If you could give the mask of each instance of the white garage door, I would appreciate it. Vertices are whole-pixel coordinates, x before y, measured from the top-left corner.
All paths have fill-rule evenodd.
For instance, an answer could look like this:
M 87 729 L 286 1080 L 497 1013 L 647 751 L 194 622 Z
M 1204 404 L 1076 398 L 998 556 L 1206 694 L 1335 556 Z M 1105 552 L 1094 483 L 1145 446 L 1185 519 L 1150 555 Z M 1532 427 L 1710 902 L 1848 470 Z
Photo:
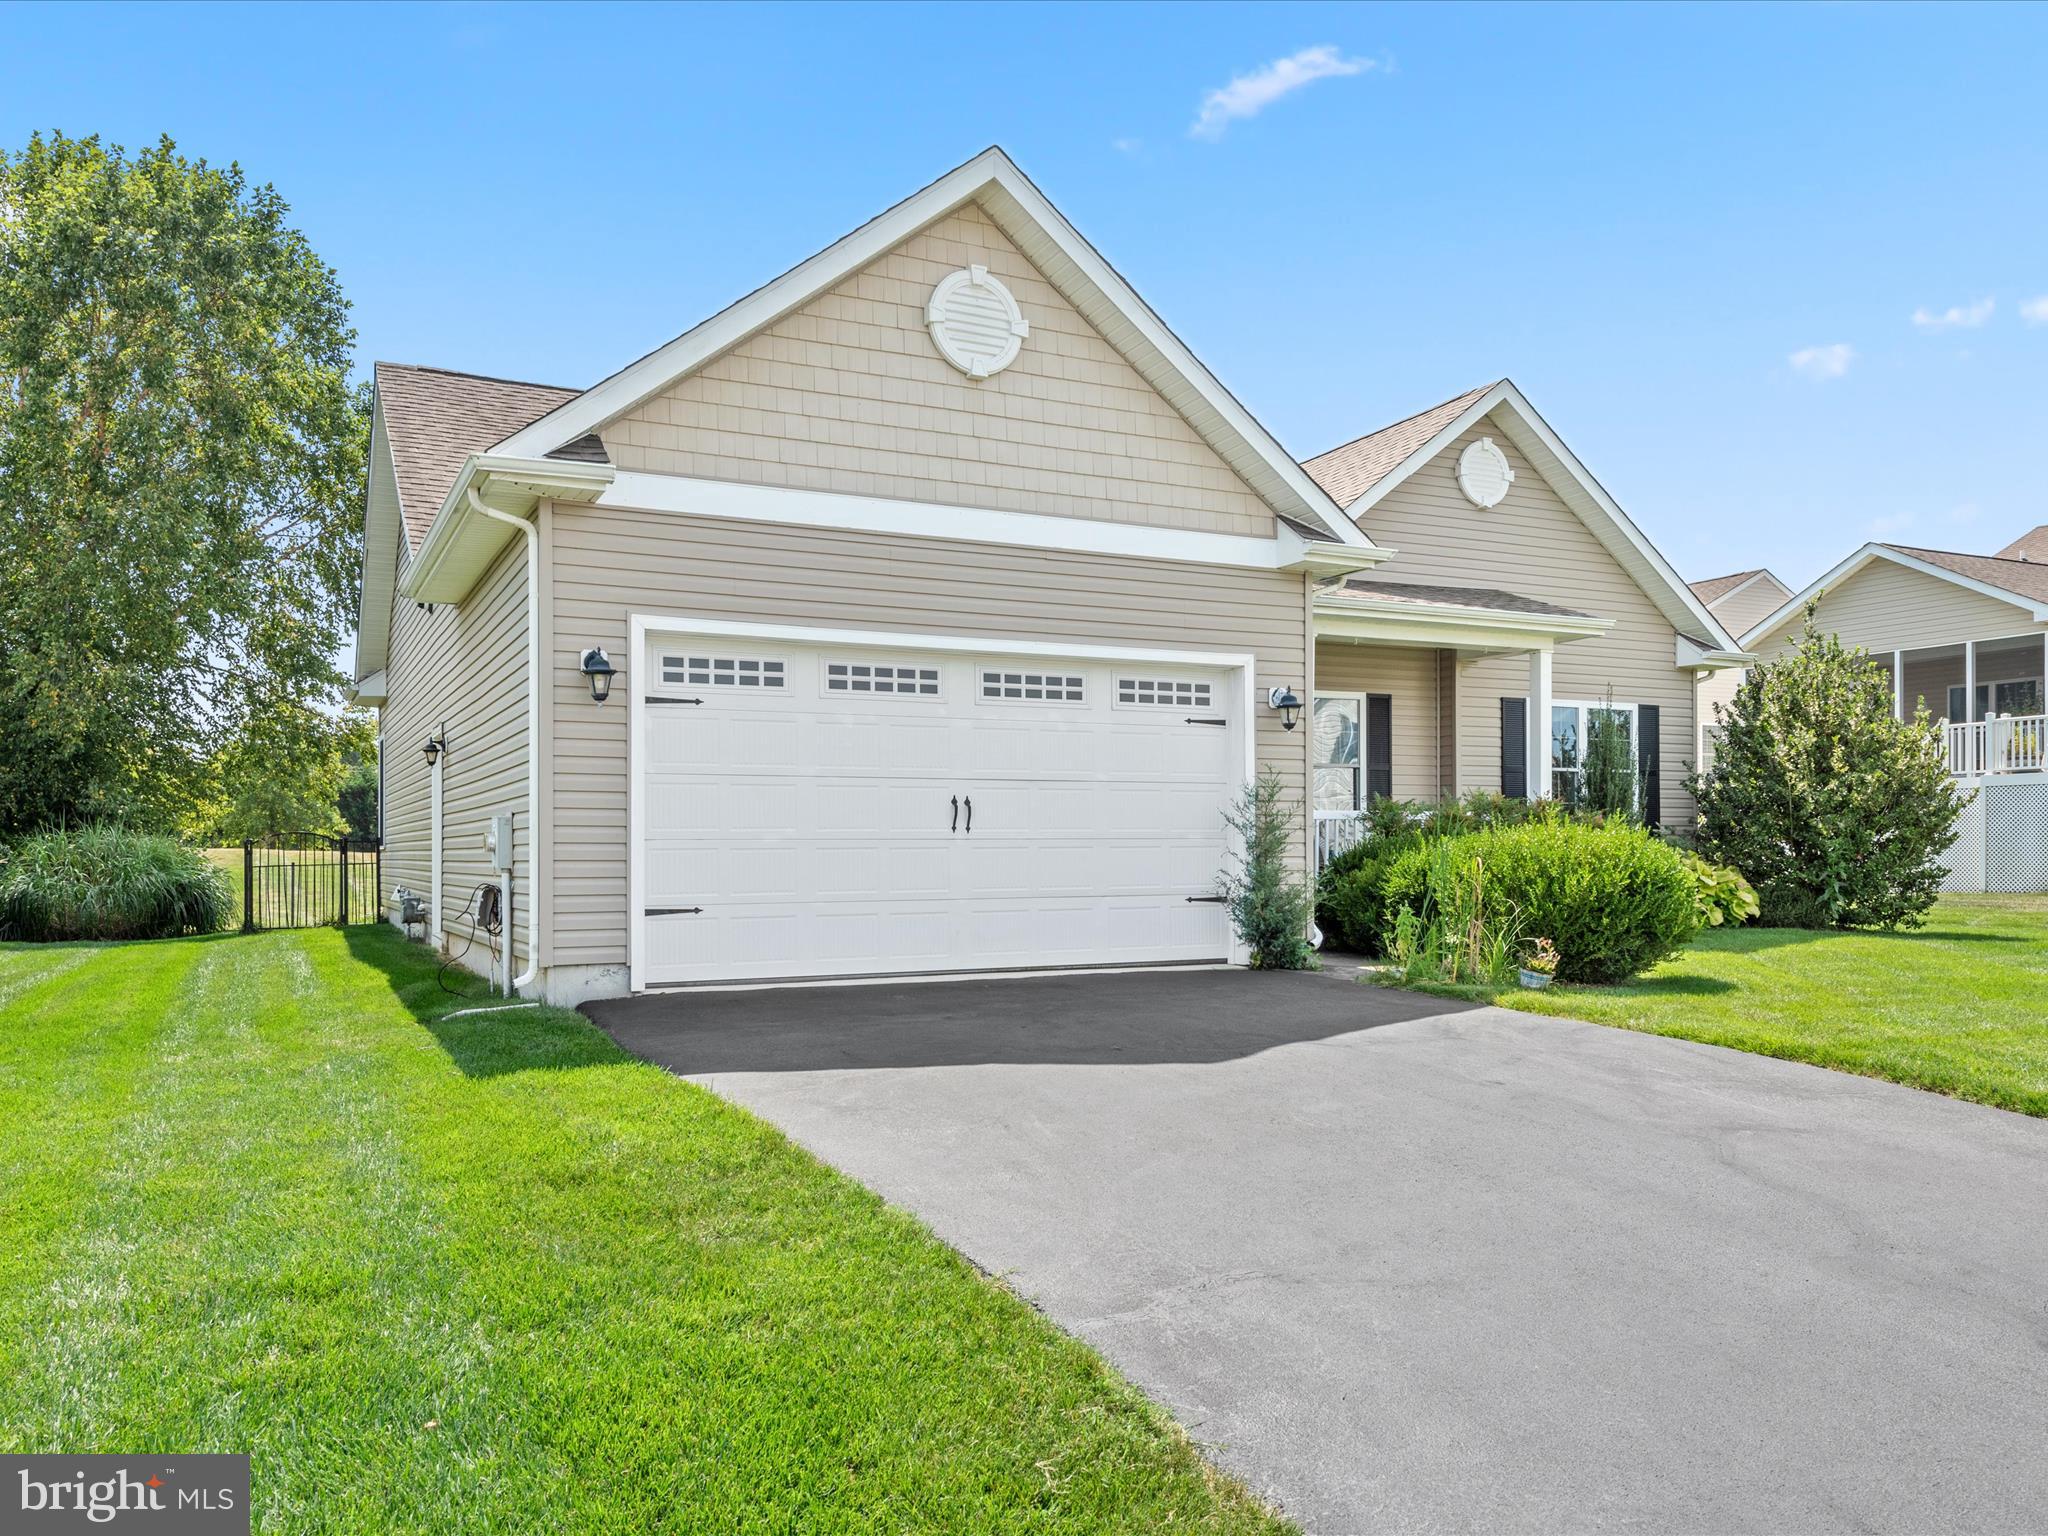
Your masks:
M 1226 914 L 1212 897 L 1227 846 L 1223 816 L 1243 777 L 1242 713 L 1231 670 L 654 637 L 644 660 L 642 987 L 716 981 L 1219 960 L 1231 952 Z

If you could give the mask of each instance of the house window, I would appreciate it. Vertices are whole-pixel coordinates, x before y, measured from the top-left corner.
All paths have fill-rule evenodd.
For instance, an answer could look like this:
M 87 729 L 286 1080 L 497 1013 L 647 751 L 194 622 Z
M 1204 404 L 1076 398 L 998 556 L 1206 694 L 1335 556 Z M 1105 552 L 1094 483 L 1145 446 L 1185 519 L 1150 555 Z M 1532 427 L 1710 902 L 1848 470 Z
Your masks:
M 724 686 L 744 688 L 783 688 L 787 681 L 784 661 L 754 658 L 693 655 L 689 656 L 663 656 L 662 661 L 662 676 L 665 683 L 701 686 Z
M 1994 683 L 1994 710 L 2001 715 L 2029 716 L 2043 714 L 2043 688 L 2041 679 L 2022 679 Z
M 1123 677 L 1117 680 L 1117 703 L 1124 705 L 1153 705 L 1206 710 L 1212 706 L 1212 685 L 1204 681 L 1153 679 Z
M 1317 696 L 1313 709 L 1313 741 L 1315 757 L 1313 800 L 1317 812 L 1346 812 L 1361 809 L 1361 773 L 1363 737 L 1362 699 L 1354 696 Z
M 911 665 L 852 662 L 828 662 L 825 668 L 825 689 L 829 692 L 869 694 L 936 696 L 940 693 L 938 668 Z
M 981 697 L 991 700 L 1080 703 L 1084 701 L 1084 679 L 1077 675 L 988 670 L 981 673 Z
M 1588 767 L 1598 772 L 1602 763 L 1623 765 L 1631 780 L 1630 803 L 1636 794 L 1633 782 L 1637 761 L 1636 706 L 1632 704 L 1591 703 L 1566 701 L 1553 703 L 1551 719 L 1551 797 L 1567 805 L 1579 805 L 1588 795 Z M 1592 786 L 1593 797 L 1600 798 L 1600 786 Z

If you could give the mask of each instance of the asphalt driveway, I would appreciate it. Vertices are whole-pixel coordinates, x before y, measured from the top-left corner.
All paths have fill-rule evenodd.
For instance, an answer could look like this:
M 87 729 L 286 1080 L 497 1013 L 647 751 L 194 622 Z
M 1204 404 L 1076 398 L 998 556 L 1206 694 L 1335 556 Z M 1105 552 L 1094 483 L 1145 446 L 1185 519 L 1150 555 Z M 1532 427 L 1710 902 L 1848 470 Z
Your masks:
M 900 1206 L 1102 1351 L 1235 1472 L 1311 1531 L 2042 1531 L 2048 1505 L 2048 1123 L 1794 1063 L 1304 976 L 1195 972 L 655 996 L 588 1008 L 623 1045 L 743 1104 Z

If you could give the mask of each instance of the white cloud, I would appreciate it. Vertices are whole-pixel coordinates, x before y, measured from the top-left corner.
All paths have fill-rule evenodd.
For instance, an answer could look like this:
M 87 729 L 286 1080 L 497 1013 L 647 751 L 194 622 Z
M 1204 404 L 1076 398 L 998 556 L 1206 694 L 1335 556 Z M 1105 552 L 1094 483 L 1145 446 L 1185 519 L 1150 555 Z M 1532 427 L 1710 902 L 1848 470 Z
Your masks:
M 1972 329 L 1980 327 L 1988 321 L 1996 306 L 1992 297 L 1984 297 L 1969 304 L 1952 306 L 1938 314 L 1923 307 L 1916 309 L 1911 318 L 1913 324 L 1922 330 Z
M 2031 326 L 2048 325 L 2048 295 L 2043 295 L 2021 302 L 2020 313 L 2024 321 Z
M 1980 515 L 1981 508 L 1976 503 L 1963 503 L 1951 507 L 1945 515 L 1948 521 L 1955 524 L 1965 525 L 1975 523 Z
M 1881 516 L 1873 520 L 1867 525 L 1869 535 L 1873 538 L 1880 539 L 1903 531 L 1913 525 L 1916 519 L 1914 514 L 1910 511 Z
M 1141 153 L 1143 149 L 1143 140 L 1133 137 L 1121 137 L 1112 141 L 1112 148 L 1121 154 L 1128 156 L 1135 156 Z
M 1316 45 L 1270 63 L 1247 74 L 1236 76 L 1224 87 L 1210 91 L 1204 98 L 1197 118 L 1188 130 L 1191 137 L 1213 140 L 1220 139 L 1231 121 L 1254 117 L 1271 103 L 1319 79 L 1357 75 L 1378 67 L 1375 61 L 1344 57 L 1334 45 Z
M 1788 362 L 1795 371 L 1808 378 L 1819 380 L 1839 378 L 1846 374 L 1858 354 L 1849 343 L 1835 343 L 1804 348 L 1789 355 Z

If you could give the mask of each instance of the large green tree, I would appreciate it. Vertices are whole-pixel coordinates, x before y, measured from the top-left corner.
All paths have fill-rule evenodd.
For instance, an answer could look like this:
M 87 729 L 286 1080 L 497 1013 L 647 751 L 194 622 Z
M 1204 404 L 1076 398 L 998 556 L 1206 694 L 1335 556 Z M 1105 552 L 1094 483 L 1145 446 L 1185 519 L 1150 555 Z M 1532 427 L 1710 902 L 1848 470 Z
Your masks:
M 250 187 L 239 169 L 184 159 L 169 139 L 131 157 L 117 146 L 55 134 L 0 154 L 0 834 L 51 821 L 110 816 L 165 825 L 189 815 L 214 758 L 264 705 L 318 701 L 338 684 L 331 659 L 352 623 L 365 417 L 363 397 L 348 381 L 353 334 L 334 272 L 317 258 L 272 187 Z
M 1894 718 L 1891 677 L 1866 654 L 1815 628 L 1811 611 L 1795 649 L 1783 658 L 1754 666 L 1715 728 L 1712 769 L 1686 781 L 1700 805 L 1699 849 L 1708 859 L 1738 869 L 1755 887 L 1765 925 L 1800 927 L 1918 926 L 1938 896 L 1944 873 L 1938 860 L 1952 842 L 1965 797 L 1948 773 L 1944 746 L 1924 707 L 1909 722 Z

